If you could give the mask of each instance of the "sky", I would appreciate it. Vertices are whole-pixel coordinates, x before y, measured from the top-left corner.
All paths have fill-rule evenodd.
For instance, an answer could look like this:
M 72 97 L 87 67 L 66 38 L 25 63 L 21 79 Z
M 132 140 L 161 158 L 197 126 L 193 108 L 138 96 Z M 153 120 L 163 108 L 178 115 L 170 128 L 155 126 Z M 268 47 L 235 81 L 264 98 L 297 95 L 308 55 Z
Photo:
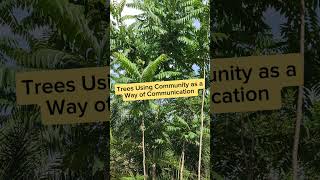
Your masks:
M 263 12 L 264 16 L 266 25 L 267 23 L 272 29 L 272 33 L 276 39 L 281 37 L 281 33 L 280 30 L 281 24 L 286 22 L 286 18 L 283 16 L 277 11 L 273 8 L 268 8 L 264 14 Z
M 125 6 L 123 12 L 122 11 L 122 16 L 131 15 L 137 15 L 141 13 L 142 12 L 136 9 Z M 124 22 L 128 25 L 133 23 L 135 21 L 132 19 L 128 20 L 127 20 Z M 125 1 L 128 3 L 132 3 L 134 1 L 130 0 Z M 116 0 L 117 4 L 118 3 L 122 0 Z

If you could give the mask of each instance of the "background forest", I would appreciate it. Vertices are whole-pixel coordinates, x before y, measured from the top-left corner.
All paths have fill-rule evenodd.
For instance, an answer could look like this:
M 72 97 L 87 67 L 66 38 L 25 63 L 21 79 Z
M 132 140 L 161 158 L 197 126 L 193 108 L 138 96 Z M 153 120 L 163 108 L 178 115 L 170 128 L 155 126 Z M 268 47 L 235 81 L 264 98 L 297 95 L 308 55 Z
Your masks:
M 215 179 L 221 179 L 293 179 L 292 158 L 296 116 L 296 108 L 298 92 L 296 87 L 283 89 L 282 94 L 283 107 L 279 110 L 248 113 L 232 113 L 212 116 L 211 142 L 212 168 Z M 223 33 L 217 41 L 212 41 L 212 57 L 229 57 L 294 53 L 300 53 L 300 16 L 301 4 L 300 0 L 284 0 L 259 1 L 241 0 L 237 1 L 227 0 L 213 0 L 211 6 L 211 18 L 212 22 L 211 33 Z M 320 117 L 319 64 L 320 60 L 319 53 L 320 42 L 319 4 L 319 0 L 305 0 L 305 7 L 305 62 L 305 80 L 304 111 L 300 137 L 298 156 L 299 168 L 298 179 L 320 179 L 320 152 Z M 270 13 L 279 15 L 270 17 Z
M 145 0 L 127 1 L 112 1 L 111 8 L 112 23 L 111 28 L 111 57 L 112 89 L 116 83 L 128 83 L 167 80 L 194 79 L 203 78 L 204 68 L 208 73 L 209 51 L 209 3 L 201 0 Z M 121 96 L 113 96 L 111 103 L 112 116 L 111 121 L 111 173 L 112 179 L 144 179 L 143 174 L 148 175 L 148 179 L 198 179 L 199 147 L 202 141 L 201 177 L 199 179 L 210 179 L 209 164 L 210 155 L 209 136 L 209 110 L 208 91 L 205 95 L 204 110 L 204 129 L 203 140 L 200 142 L 200 134 L 202 101 L 201 90 L 199 96 L 191 98 L 168 99 L 128 102 L 123 102 Z M 126 6 L 140 11 L 135 15 L 124 15 Z
M 144 173 L 151 179 L 198 179 L 199 148 L 202 147 L 202 156 L 200 170 L 202 179 L 210 179 L 210 168 L 214 179 L 292 179 L 292 152 L 296 112 L 297 88 L 285 88 L 282 93 L 283 108 L 280 110 L 249 113 L 231 113 L 209 117 L 209 92 L 205 90 L 204 109 L 200 90 L 199 97 L 142 101 L 126 103 L 118 96 L 112 96 L 111 107 L 111 129 L 109 135 L 109 126 L 106 122 L 86 125 L 42 126 L 37 106 L 15 106 L 15 71 L 25 71 L 102 66 L 106 66 L 111 56 L 112 88 L 115 83 L 125 83 L 198 78 L 205 76 L 208 83 L 209 45 L 210 41 L 212 58 L 293 53 L 299 52 L 300 42 L 300 0 L 215 0 L 210 2 L 199 0 L 158 0 L 112 1 L 111 8 L 112 21 L 109 25 L 108 6 L 106 0 L 0 0 L 0 179 L 102 179 L 108 176 L 109 160 L 109 141 L 111 145 L 111 178 L 127 180 L 134 179 L 143 179 Z M 320 95 L 319 74 L 320 64 L 319 50 L 320 45 L 319 0 L 306 0 L 305 53 L 305 87 L 304 110 L 298 156 L 299 162 L 299 179 L 320 179 Z M 266 12 L 271 11 L 281 14 L 282 19 L 279 24 L 268 24 L 279 19 L 266 17 Z M 125 6 L 139 10 L 139 15 L 122 15 Z M 201 110 L 205 111 L 203 137 L 200 142 Z M 280 29 L 278 33 L 273 32 L 275 27 Z M 209 128 L 211 119 L 211 141 Z M 210 149 L 211 144 L 211 169 L 210 166 Z
M 38 107 L 32 106 L 16 106 L 15 85 L 15 73 L 19 71 L 28 71 L 103 66 L 107 65 L 109 58 L 109 18 L 106 0 L 78 0 L 73 1 L 63 0 L 0 0 L 0 108 L 1 112 L 0 119 L 0 179 L 6 180 L 37 179 L 81 179 L 85 180 L 94 179 L 106 179 L 108 174 L 109 160 L 108 146 L 109 142 L 109 128 L 107 123 L 99 123 L 75 125 L 43 126 L 41 120 Z

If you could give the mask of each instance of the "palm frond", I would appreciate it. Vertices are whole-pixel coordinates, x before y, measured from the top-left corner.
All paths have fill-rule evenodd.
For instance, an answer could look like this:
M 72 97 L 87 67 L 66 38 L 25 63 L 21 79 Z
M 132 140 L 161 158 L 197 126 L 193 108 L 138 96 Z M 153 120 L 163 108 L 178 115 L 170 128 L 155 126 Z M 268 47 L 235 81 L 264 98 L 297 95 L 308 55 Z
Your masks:
M 147 82 L 151 80 L 154 76 L 159 67 L 160 64 L 168 60 L 168 57 L 165 55 L 163 54 L 159 56 L 156 60 L 149 63 L 149 64 L 144 70 L 142 74 L 142 80 Z
M 0 179 L 20 179 L 21 177 L 30 178 L 35 176 L 35 170 L 40 162 L 40 157 L 41 151 L 39 138 L 37 133 L 38 129 L 36 128 L 31 128 L 34 126 L 30 126 L 29 122 L 34 122 L 38 119 L 38 115 L 28 110 L 24 110 L 19 107 L 13 114 L 3 127 L 0 133 L 0 170 Z
M 312 111 L 313 106 L 317 103 L 320 102 L 320 83 L 318 83 L 309 88 L 305 87 L 304 88 L 304 96 L 305 102 L 304 102 L 307 109 L 307 110 Z
M 50 1 L 39 1 L 36 7 L 39 12 L 37 13 L 45 15 L 48 19 L 48 22 L 54 27 L 58 28 L 61 35 L 65 37 L 68 42 L 74 42 L 78 44 L 82 50 L 86 50 L 90 48 L 93 48 L 97 54 L 100 54 L 101 48 L 97 39 L 93 31 L 89 27 L 88 22 L 85 17 L 83 13 L 83 9 L 75 5 L 71 4 L 66 0 L 54 0 Z
M 141 76 L 139 72 L 138 67 L 127 58 L 121 53 L 115 52 L 117 53 L 113 53 L 113 55 L 119 62 L 121 67 L 124 68 L 124 69 L 128 74 L 131 78 L 136 79 L 140 78 Z

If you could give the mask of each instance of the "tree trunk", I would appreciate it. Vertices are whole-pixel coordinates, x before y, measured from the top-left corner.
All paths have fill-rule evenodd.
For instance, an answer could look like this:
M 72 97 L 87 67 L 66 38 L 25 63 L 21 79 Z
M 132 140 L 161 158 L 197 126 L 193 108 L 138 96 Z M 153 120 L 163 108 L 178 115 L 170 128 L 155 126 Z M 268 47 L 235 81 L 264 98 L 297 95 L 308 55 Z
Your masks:
M 304 92 L 303 90 L 303 86 L 300 86 L 299 89 L 297 107 L 296 121 L 295 130 L 294 140 L 292 158 L 293 176 L 293 180 L 298 180 L 298 173 L 299 169 L 298 158 L 298 151 L 300 135 L 300 129 L 303 116 L 303 96 Z M 305 1 L 303 0 L 301 0 L 301 21 L 300 40 L 300 52 L 303 59 L 304 59 L 304 51 L 305 31 Z M 304 74 L 304 63 L 302 68 Z
M 180 174 L 180 178 L 178 179 L 183 180 L 183 174 L 184 168 L 185 154 L 185 143 L 183 143 L 183 147 L 181 157 L 181 161 Z
M 204 109 L 205 93 L 205 89 L 206 91 L 205 85 L 203 91 L 202 95 L 202 99 L 201 116 L 201 122 L 200 133 L 199 150 L 199 154 L 198 171 L 198 180 L 202 179 L 201 178 L 201 165 L 202 157 L 201 159 L 202 151 L 202 144 L 203 134 L 204 118 Z M 205 80 L 205 62 L 204 65 L 204 72 L 203 77 Z
M 179 170 L 177 172 L 177 179 L 181 180 L 180 179 L 180 173 L 181 165 L 182 157 L 182 153 L 179 159 Z
M 246 152 L 246 148 L 244 139 L 244 135 L 246 131 L 245 132 L 246 128 L 246 127 L 244 123 L 244 113 L 241 113 L 240 116 L 241 129 L 240 133 L 240 137 L 242 152 L 244 155 L 244 161 L 245 165 L 244 172 L 247 176 L 248 174 L 247 179 L 250 180 L 251 180 L 250 178 L 249 163 L 248 159 L 246 155 L 247 154 Z
M 152 180 L 156 180 L 156 165 L 155 162 L 152 166 Z
M 142 118 L 142 123 L 141 127 L 142 133 L 142 140 L 143 156 L 143 166 L 144 176 L 144 180 L 147 180 L 146 164 L 145 159 L 145 142 L 144 133 L 145 131 L 144 118 Z
M 106 128 L 110 130 L 108 132 L 107 130 L 106 136 L 109 140 L 109 142 L 107 146 L 106 152 L 108 152 L 105 155 L 105 159 L 107 163 L 105 168 L 104 169 L 104 174 L 105 180 L 109 180 L 111 178 L 110 173 L 110 153 L 109 155 L 110 149 L 110 141 L 111 143 L 113 139 L 112 138 L 112 133 L 110 129 L 110 122 L 107 122 L 102 124 L 108 127 Z M 103 135 L 103 132 L 102 133 Z

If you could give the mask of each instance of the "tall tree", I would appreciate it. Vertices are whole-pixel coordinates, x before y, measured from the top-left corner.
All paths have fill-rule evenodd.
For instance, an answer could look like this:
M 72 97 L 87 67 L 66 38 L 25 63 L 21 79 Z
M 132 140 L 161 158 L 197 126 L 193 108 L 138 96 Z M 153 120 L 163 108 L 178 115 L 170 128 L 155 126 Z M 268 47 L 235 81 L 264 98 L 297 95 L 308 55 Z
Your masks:
M 206 86 L 204 86 L 204 88 L 202 92 L 202 97 L 201 114 L 201 121 L 200 132 L 199 149 L 199 154 L 198 171 L 198 180 L 202 179 L 201 178 L 201 170 L 202 154 L 203 136 L 204 120 L 204 108 L 205 98 Z M 205 68 L 205 62 L 204 64 L 203 78 L 204 80 L 206 79 Z
M 159 65 L 157 71 L 164 72 L 181 72 L 177 75 L 164 77 L 165 80 L 170 80 L 196 78 L 203 73 L 202 63 L 204 59 L 208 60 L 208 49 L 209 7 L 207 3 L 200 0 L 193 1 L 173 0 L 149 1 L 135 0 L 127 6 L 136 9 L 141 13 L 131 16 L 121 16 L 121 12 L 124 7 L 125 0 L 115 4 L 113 13 L 114 13 L 111 50 L 114 52 L 121 52 L 138 67 L 139 72 L 142 72 L 149 62 L 158 57 L 159 53 L 168 54 L 168 60 Z M 199 152 L 200 119 L 201 99 L 197 98 L 162 99 L 161 100 L 149 101 L 149 105 L 145 106 L 144 110 L 135 110 L 143 107 L 133 103 L 129 104 L 118 100 L 118 97 L 114 97 L 112 110 L 119 115 L 121 110 L 121 120 L 115 119 L 116 123 L 113 124 L 114 133 L 119 134 L 116 142 L 114 146 L 114 151 L 122 151 L 116 155 L 125 164 L 127 159 L 128 164 L 125 171 L 114 171 L 122 178 L 124 174 L 131 177 L 138 172 L 142 172 L 142 164 L 136 161 L 140 159 L 141 149 L 133 148 L 127 148 L 131 143 L 131 147 L 137 147 L 137 142 L 141 140 L 141 131 L 137 131 L 141 125 L 142 115 L 144 116 L 145 128 L 146 168 L 149 174 L 154 178 L 167 179 L 178 178 L 182 168 L 184 179 L 197 179 L 198 156 L 194 156 Z M 194 143 L 185 143 L 184 166 L 180 161 L 182 153 L 183 141 L 171 132 L 167 130 L 168 125 L 170 126 L 174 118 L 174 114 L 177 114 L 185 120 L 193 129 L 197 129 L 192 136 L 198 140 Z M 111 65 L 114 72 L 114 83 L 127 82 L 139 82 L 125 76 L 127 73 L 117 62 L 116 57 Z M 209 138 L 207 132 L 203 137 L 203 144 L 202 177 L 209 177 L 209 172 L 208 168 L 209 160 L 208 146 Z M 208 111 L 208 104 L 206 100 L 204 111 Z M 134 23 L 129 24 L 125 23 L 128 18 Z M 126 141 L 124 137 L 130 138 L 130 141 Z M 207 127 L 207 120 L 203 126 Z M 131 123 L 131 127 L 125 124 Z M 120 141 L 125 142 L 120 145 Z M 127 108 L 129 111 L 122 110 Z M 184 127 L 177 127 L 181 129 Z
M 298 95 L 297 109 L 296 122 L 294 140 L 292 157 L 293 177 L 294 180 L 298 180 L 299 178 L 299 173 L 298 175 L 299 170 L 298 153 L 300 136 L 300 132 L 301 124 L 303 117 L 303 105 L 304 87 L 300 85 Z M 300 53 L 304 62 L 304 51 L 305 45 L 304 47 L 305 41 L 305 1 L 301 0 L 301 10 L 300 14 L 301 18 L 300 37 Z M 304 63 L 302 69 L 304 70 Z
M 167 56 L 163 54 L 158 57 L 155 61 L 151 61 L 147 67 L 140 73 L 138 68 L 137 65 L 132 62 L 123 55 L 124 54 L 118 53 L 114 53 L 115 58 L 118 60 L 113 63 L 119 63 L 122 68 L 126 71 L 126 75 L 131 79 L 130 82 L 148 82 L 154 80 L 160 80 L 165 77 L 170 76 L 175 76 L 179 74 L 171 71 L 159 72 L 161 73 L 156 74 L 160 65 L 166 61 L 168 60 Z M 143 165 L 143 169 L 144 177 L 146 180 L 148 176 L 147 174 L 145 144 L 145 119 L 143 114 L 141 114 L 141 126 L 140 126 L 142 133 L 142 143 Z M 142 108 L 148 108 L 148 107 L 144 101 L 143 104 Z

